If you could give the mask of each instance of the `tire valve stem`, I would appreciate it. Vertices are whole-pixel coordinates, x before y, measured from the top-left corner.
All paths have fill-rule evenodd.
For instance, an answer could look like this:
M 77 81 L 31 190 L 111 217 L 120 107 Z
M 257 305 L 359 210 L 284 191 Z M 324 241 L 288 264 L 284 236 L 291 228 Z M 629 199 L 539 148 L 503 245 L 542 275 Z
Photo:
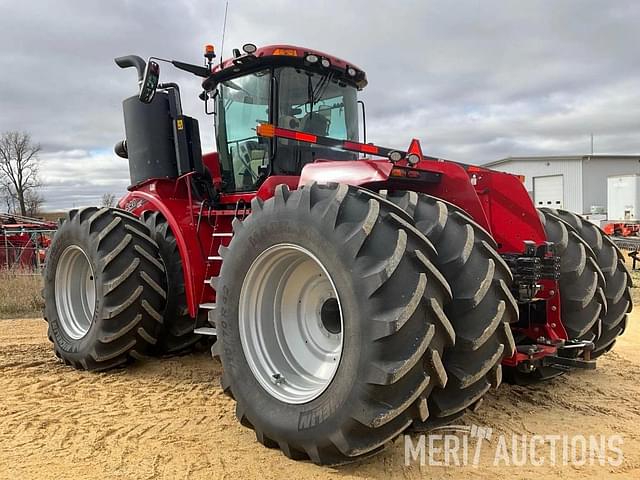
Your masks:
M 275 385 L 279 385 L 285 382 L 286 381 L 284 376 L 283 376 L 279 373 L 276 373 L 272 374 L 272 381 Z

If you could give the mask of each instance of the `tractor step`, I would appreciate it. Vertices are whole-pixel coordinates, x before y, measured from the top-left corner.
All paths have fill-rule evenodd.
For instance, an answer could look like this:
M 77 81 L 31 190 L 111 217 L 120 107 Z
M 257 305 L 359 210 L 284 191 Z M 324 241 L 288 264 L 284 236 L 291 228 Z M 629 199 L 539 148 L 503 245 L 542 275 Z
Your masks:
M 217 336 L 216 329 L 212 327 L 200 327 L 195 329 L 194 328 L 194 333 L 197 334 L 211 336 Z
M 210 325 L 215 329 L 216 323 L 215 324 L 216 318 L 216 309 L 217 307 L 215 303 L 203 303 L 198 306 L 202 309 L 208 310 L 207 317 L 207 319 Z

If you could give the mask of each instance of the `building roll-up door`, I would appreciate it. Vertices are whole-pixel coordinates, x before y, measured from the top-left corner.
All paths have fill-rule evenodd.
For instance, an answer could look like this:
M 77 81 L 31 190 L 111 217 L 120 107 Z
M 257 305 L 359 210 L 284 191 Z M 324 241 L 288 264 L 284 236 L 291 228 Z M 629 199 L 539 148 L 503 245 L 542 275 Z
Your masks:
M 563 175 L 552 175 L 554 176 L 533 177 L 533 198 L 536 207 L 563 208 Z

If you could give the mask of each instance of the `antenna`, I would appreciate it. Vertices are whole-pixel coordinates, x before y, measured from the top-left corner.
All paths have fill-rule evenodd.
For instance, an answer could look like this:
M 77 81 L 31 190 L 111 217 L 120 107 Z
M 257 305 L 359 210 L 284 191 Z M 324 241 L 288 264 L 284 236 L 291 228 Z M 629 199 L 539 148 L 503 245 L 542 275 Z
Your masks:
M 225 3 L 225 11 L 223 25 L 223 26 L 220 55 L 220 65 L 221 67 L 223 63 L 224 43 L 226 30 L 227 18 L 228 7 L 229 3 L 228 0 Z

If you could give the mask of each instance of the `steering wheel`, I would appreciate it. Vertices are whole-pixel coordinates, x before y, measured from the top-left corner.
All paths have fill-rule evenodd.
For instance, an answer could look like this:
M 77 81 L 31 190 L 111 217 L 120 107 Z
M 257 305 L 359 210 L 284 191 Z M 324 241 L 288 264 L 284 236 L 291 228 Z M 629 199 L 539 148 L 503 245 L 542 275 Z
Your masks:
M 330 121 L 323 115 L 319 112 L 310 112 L 305 115 L 302 120 L 304 127 L 304 131 L 310 133 L 321 136 L 327 136 L 329 128 Z

